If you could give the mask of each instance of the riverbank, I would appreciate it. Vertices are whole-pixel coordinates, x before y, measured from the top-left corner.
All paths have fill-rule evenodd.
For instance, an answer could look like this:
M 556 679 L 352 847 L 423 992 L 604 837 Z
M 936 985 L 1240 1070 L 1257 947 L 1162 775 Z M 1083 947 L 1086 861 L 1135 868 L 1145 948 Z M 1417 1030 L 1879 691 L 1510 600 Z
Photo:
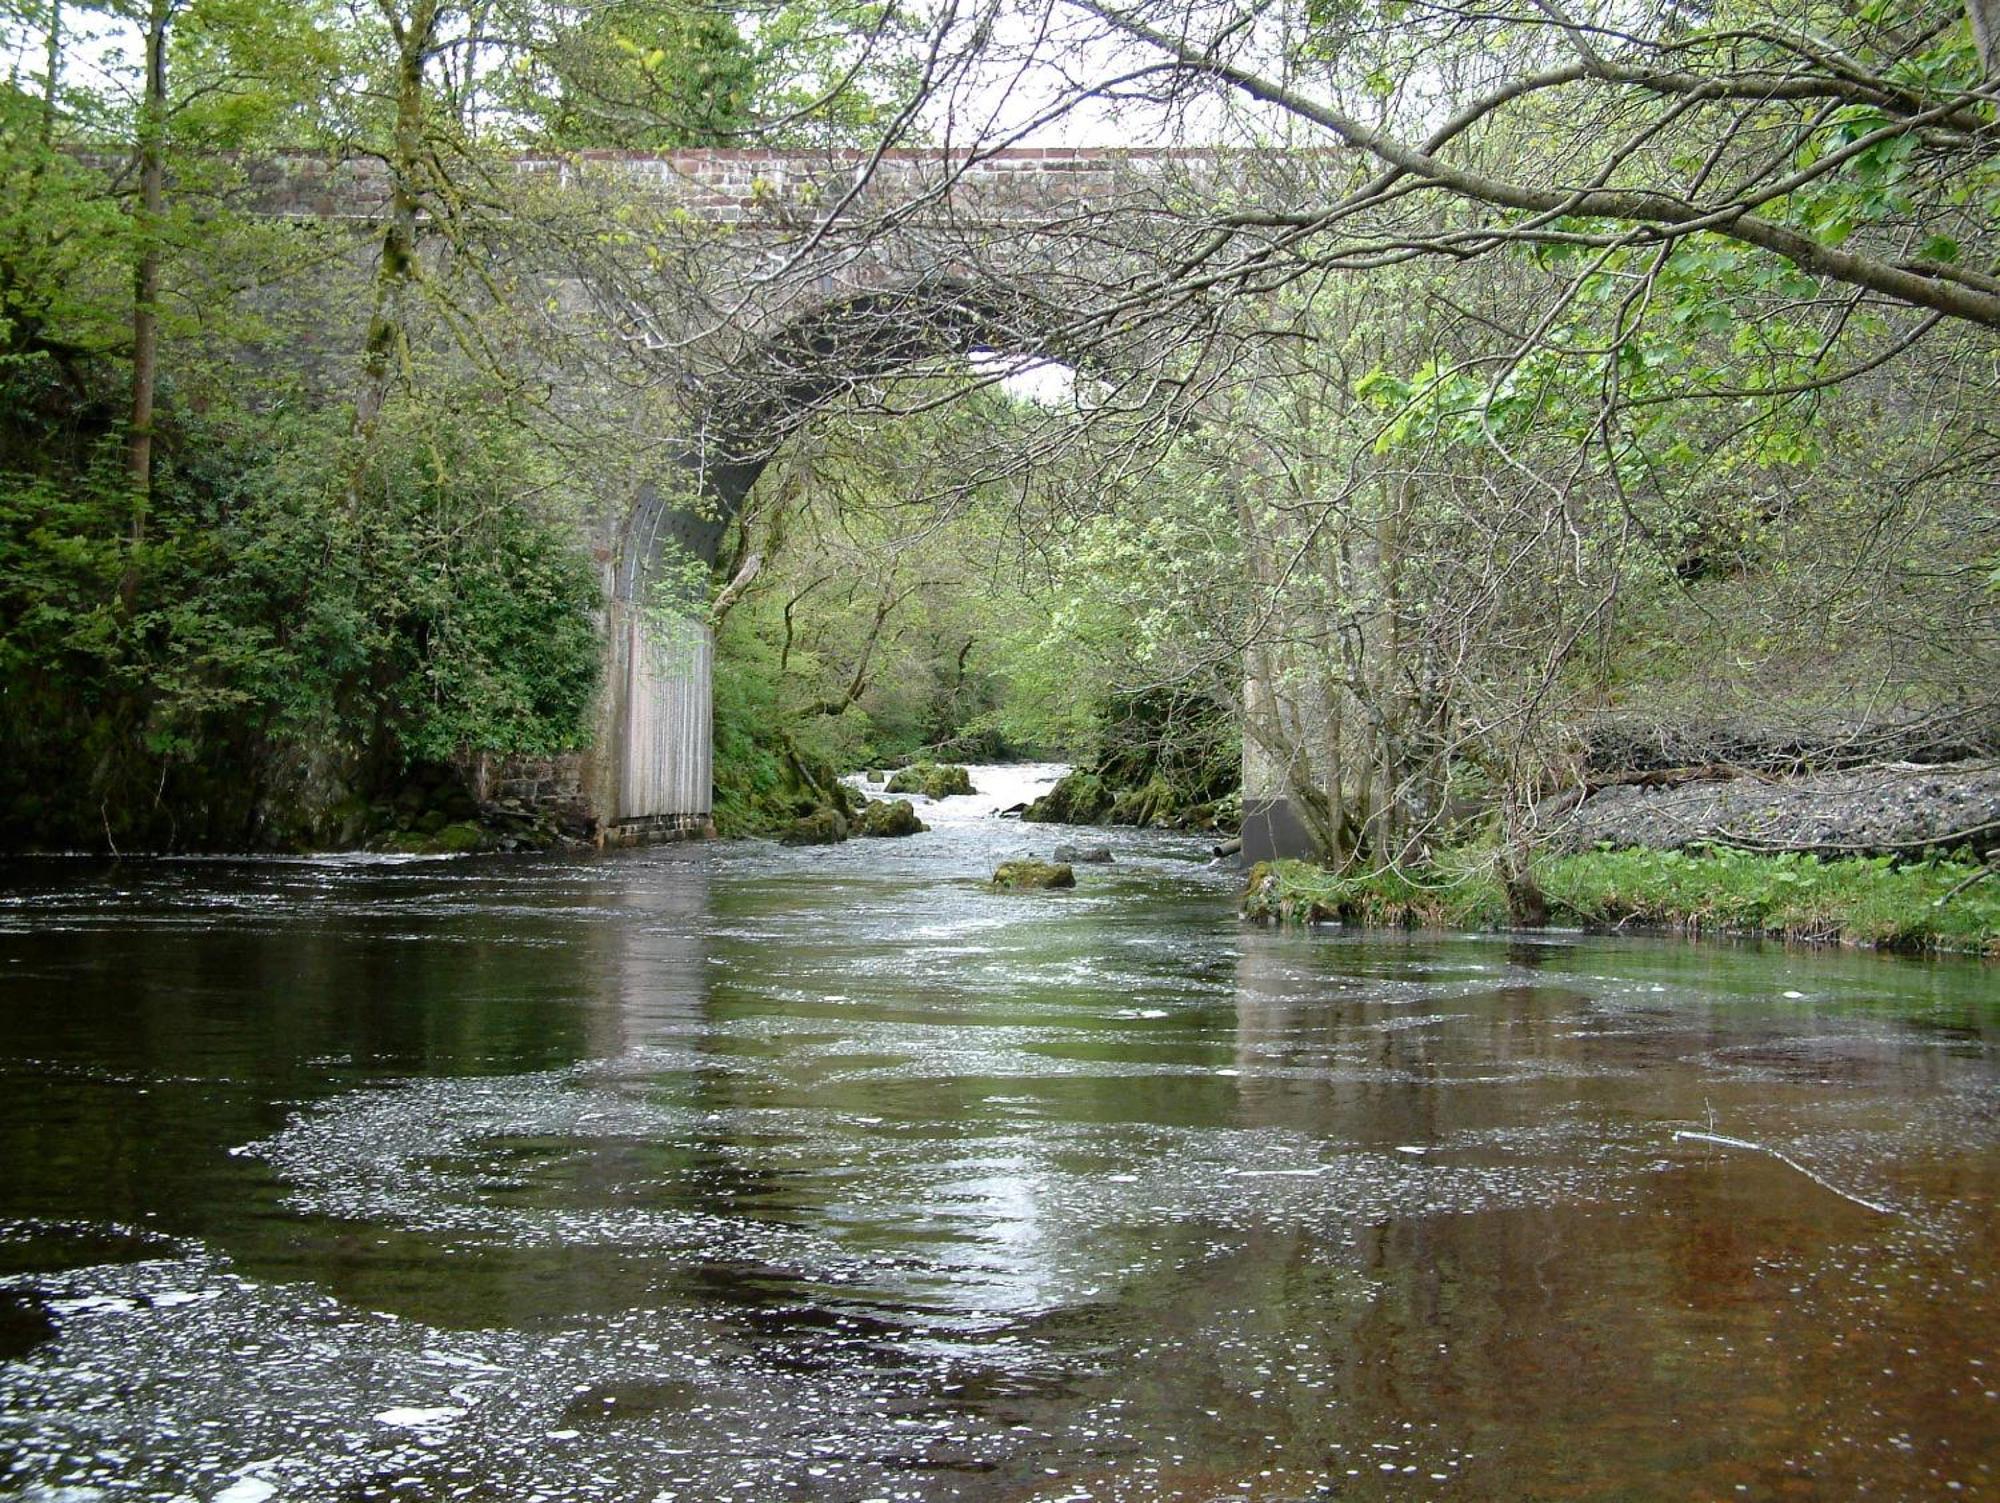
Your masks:
M 1654 928 L 1690 934 L 1752 936 L 1913 952 L 2000 954 L 2000 872 L 1969 858 L 1896 863 L 1885 857 L 1830 859 L 1798 854 L 1763 855 L 1724 848 L 1705 852 L 1606 850 L 1538 857 L 1531 867 L 1551 925 L 1595 929 Z M 1242 910 L 1252 920 L 1281 924 L 1338 922 L 1368 927 L 1499 929 L 1513 922 L 1507 895 L 1486 853 L 1456 852 L 1424 871 L 1339 875 L 1297 860 L 1262 864 L 1252 870 Z
M 1603 845 L 1684 851 L 1724 845 L 1746 851 L 1855 855 L 1988 846 L 2000 837 L 2000 761 L 1981 759 L 1939 765 L 1895 764 L 1783 776 L 1724 764 L 1664 772 L 1630 768 L 1593 790 L 1562 822 L 1557 839 L 1564 850 L 1581 853 Z

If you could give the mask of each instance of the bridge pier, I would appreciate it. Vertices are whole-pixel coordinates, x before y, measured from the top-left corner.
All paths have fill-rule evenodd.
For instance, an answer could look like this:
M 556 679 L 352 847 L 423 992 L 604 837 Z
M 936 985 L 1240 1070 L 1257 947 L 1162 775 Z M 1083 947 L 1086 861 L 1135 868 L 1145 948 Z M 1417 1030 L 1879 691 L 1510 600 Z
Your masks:
M 1293 800 L 1286 763 L 1277 748 L 1297 753 L 1271 730 L 1297 715 L 1287 715 L 1278 689 L 1250 663 L 1246 664 L 1242 705 L 1244 716 L 1242 767 L 1243 782 L 1242 859 L 1247 863 L 1286 859 L 1312 859 L 1317 853 L 1315 843 Z
M 663 566 L 673 570 L 695 559 L 713 564 L 723 531 L 718 520 L 674 503 L 648 483 L 630 505 L 604 518 L 600 556 L 606 559 L 602 673 L 592 745 L 585 762 L 584 784 L 601 847 L 713 837 L 713 632 L 691 599 L 675 607 L 673 591 L 663 598 L 654 590 Z
M 599 845 L 623 845 L 712 837 L 712 701 L 713 635 L 704 621 L 661 619 L 625 600 L 614 599 L 606 605 L 605 665 L 594 744 L 586 766 L 586 792 L 595 815 Z

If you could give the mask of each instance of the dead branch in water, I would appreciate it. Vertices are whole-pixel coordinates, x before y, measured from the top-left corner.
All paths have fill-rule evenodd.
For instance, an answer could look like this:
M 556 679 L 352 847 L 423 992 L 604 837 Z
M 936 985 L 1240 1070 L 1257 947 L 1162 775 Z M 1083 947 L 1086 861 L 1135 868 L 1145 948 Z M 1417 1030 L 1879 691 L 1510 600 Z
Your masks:
M 1686 1130 L 1676 1130 L 1673 1136 L 1676 1141 L 1689 1140 L 1763 1153 L 1780 1161 L 1835 1195 L 1867 1210 L 1884 1215 L 1900 1214 L 1896 1208 L 1870 1201 L 1838 1187 L 1813 1170 L 1782 1151 L 1756 1142 L 1709 1132 Z

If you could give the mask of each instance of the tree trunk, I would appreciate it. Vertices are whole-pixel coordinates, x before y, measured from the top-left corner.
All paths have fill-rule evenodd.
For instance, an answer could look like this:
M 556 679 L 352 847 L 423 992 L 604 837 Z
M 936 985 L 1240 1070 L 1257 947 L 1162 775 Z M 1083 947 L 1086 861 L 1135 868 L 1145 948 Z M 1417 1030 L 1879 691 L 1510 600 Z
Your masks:
M 132 402 L 128 426 L 127 473 L 133 497 L 133 544 L 143 542 L 152 481 L 153 429 L 158 369 L 158 308 L 161 268 L 160 233 L 164 212 L 164 139 L 167 121 L 166 46 L 171 0 L 151 0 L 147 21 L 144 88 L 138 127 L 139 205 L 135 217 L 137 247 L 134 281 Z
M 46 68 L 41 126 L 41 144 L 45 151 L 53 147 L 59 108 L 59 80 L 62 49 L 62 28 L 63 12 L 61 0 L 50 0 L 48 28 L 46 43 Z
M 391 193 L 381 240 L 373 310 L 365 338 L 360 387 L 356 399 L 353 426 L 358 451 L 349 500 L 358 506 L 361 475 L 387 403 L 399 356 L 408 355 L 408 291 L 418 276 L 417 225 L 425 147 L 425 67 L 435 42 L 440 10 L 437 0 L 417 0 L 405 22 L 390 0 L 382 0 L 381 10 L 398 46 L 395 77 L 396 121 L 390 157 Z
M 1974 40 L 1986 79 L 1991 79 L 2000 74 L 2000 0 L 1967 0 L 1966 6 Z

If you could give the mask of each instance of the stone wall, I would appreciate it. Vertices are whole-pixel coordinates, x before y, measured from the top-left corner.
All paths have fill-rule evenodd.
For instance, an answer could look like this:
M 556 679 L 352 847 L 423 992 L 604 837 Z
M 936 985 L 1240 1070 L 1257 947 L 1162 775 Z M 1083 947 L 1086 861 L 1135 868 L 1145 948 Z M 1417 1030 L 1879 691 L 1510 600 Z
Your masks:
M 616 180 L 638 193 L 657 194 L 710 223 L 792 225 L 825 217 L 862 183 L 858 208 L 934 197 L 936 214 L 956 217 L 975 210 L 997 211 L 1029 223 L 1064 205 L 1101 203 L 1137 185 L 1176 177 L 1231 178 L 1272 154 L 1222 149 L 1080 148 L 1017 148 L 975 156 L 922 149 L 785 151 L 751 148 L 714 148 L 659 152 L 595 150 L 551 155 L 523 154 L 514 159 L 515 170 L 525 178 L 548 178 L 567 186 Z M 380 220 L 392 186 L 388 165 L 377 159 L 290 155 L 244 159 L 248 201 L 262 212 L 331 220 Z
M 581 753 L 546 759 L 510 759 L 499 764 L 489 776 L 486 788 L 478 796 L 496 801 L 511 800 L 534 806 L 554 808 L 584 803 Z

